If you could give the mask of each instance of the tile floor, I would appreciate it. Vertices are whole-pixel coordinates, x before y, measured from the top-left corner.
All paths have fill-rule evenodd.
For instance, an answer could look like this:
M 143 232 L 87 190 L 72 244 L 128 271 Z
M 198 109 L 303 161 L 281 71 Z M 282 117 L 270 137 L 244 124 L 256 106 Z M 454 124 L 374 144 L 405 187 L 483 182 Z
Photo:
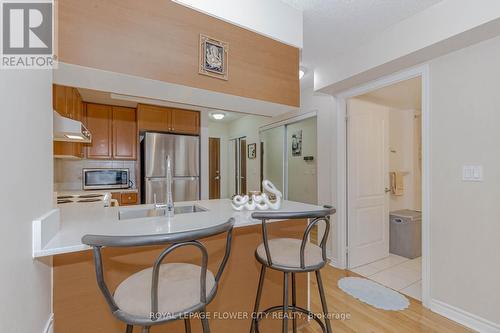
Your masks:
M 391 253 L 389 256 L 383 259 L 352 269 L 353 272 L 368 278 L 381 284 L 421 301 L 421 257 L 414 259 L 408 259 Z

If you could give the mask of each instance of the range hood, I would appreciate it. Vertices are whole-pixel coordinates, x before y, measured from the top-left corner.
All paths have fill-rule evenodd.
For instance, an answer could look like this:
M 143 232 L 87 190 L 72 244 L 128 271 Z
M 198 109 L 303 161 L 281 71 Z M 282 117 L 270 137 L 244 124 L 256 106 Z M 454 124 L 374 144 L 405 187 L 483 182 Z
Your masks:
M 89 143 L 91 142 L 91 134 L 83 124 L 79 121 L 74 120 L 66 117 L 61 116 L 57 111 L 53 111 L 53 140 L 56 141 L 72 142 Z

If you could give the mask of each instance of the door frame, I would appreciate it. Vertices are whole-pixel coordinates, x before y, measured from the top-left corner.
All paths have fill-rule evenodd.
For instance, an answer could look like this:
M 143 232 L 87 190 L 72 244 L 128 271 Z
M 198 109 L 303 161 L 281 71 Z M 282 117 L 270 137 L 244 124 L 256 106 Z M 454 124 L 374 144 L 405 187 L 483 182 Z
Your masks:
M 241 162 L 239 157 L 238 159 L 238 155 L 241 156 L 241 140 L 246 140 L 247 136 L 237 136 L 228 138 L 228 144 L 232 144 L 234 140 L 234 156 L 229 158 L 234 159 L 234 180 L 235 182 L 234 187 L 231 191 L 235 190 L 236 194 L 241 194 L 240 182 L 241 172 Z M 245 160 L 247 157 L 247 148 L 245 144 L 245 149 L 244 156 Z M 247 175 L 245 175 L 245 181 L 247 181 Z M 246 185 L 248 190 L 248 182 Z M 229 194 L 227 195 L 231 196 L 234 194 Z M 231 172 L 230 170 L 227 172 Z M 229 150 L 228 153 L 229 155 Z
M 221 198 L 221 186 L 222 176 L 220 171 L 221 169 L 221 138 L 219 137 L 209 137 L 209 155 L 208 153 L 209 159 L 209 177 L 213 176 L 210 174 L 212 157 L 212 150 L 211 141 L 215 140 L 217 143 L 218 156 L 217 160 L 218 172 L 218 196 L 217 200 Z M 210 195 L 212 179 L 209 179 L 209 199 L 212 199 Z
M 347 262 L 347 180 L 347 99 L 361 95 L 399 82 L 421 76 L 422 94 L 422 136 L 422 210 L 422 303 L 425 307 L 430 308 L 430 261 L 431 257 L 430 248 L 430 162 L 430 134 L 429 77 L 429 64 L 424 64 L 389 75 L 335 95 L 337 110 L 337 159 L 337 184 L 333 186 L 337 191 L 337 210 L 336 214 L 337 228 L 336 237 L 332 238 L 332 248 L 336 249 L 337 256 L 332 261 L 334 266 L 345 269 Z

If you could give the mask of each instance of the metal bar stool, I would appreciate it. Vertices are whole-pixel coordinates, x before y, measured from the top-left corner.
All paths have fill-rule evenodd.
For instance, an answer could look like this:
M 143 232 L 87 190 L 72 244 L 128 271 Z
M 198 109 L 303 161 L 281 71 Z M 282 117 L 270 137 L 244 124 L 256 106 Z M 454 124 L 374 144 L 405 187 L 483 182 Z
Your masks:
M 324 333 L 332 333 L 330 322 L 328 318 L 328 309 L 321 277 L 320 270 L 327 264 L 326 251 L 326 244 L 330 228 L 330 216 L 337 211 L 330 206 L 324 206 L 323 210 L 296 213 L 278 212 L 254 212 L 251 217 L 262 221 L 262 229 L 263 243 L 259 245 L 255 252 L 256 259 L 262 264 L 250 333 L 259 333 L 259 321 L 268 314 L 274 312 L 283 312 L 282 333 L 288 333 L 288 313 L 292 311 L 292 323 L 293 333 L 297 333 L 297 313 L 305 314 L 318 323 Z M 316 276 L 323 310 L 324 322 L 309 310 L 296 306 L 296 273 L 314 272 Z M 267 267 L 284 273 L 283 294 L 283 305 L 273 306 L 259 313 L 259 306 Z M 305 230 L 302 239 L 282 238 L 268 239 L 266 221 L 280 219 L 306 219 L 313 219 Z M 320 223 L 324 223 L 325 230 L 319 246 L 308 242 L 309 235 L 313 227 Z M 292 286 L 292 304 L 289 303 L 288 287 L 290 274 Z
M 222 224 L 214 227 L 189 232 L 144 236 L 113 236 L 87 235 L 82 238 L 82 242 L 93 247 L 93 251 L 97 281 L 99 287 L 114 316 L 126 324 L 126 333 L 132 333 L 133 326 L 141 326 L 143 333 L 148 333 L 151 326 L 159 325 L 176 320 L 184 319 L 186 333 L 191 333 L 189 315 L 199 312 L 204 333 L 210 333 L 209 323 L 205 315 L 206 307 L 214 298 L 217 292 L 219 282 L 230 255 L 234 218 Z M 142 270 L 132 275 L 120 283 L 112 295 L 104 279 L 101 247 L 121 247 L 150 246 L 152 245 L 168 245 L 157 258 L 151 268 Z M 220 234 L 227 233 L 225 254 L 219 265 L 216 276 L 207 269 L 208 261 L 208 252 L 199 239 Z M 182 247 L 193 247 L 201 253 L 201 266 L 187 263 L 172 263 L 162 264 L 167 255 Z

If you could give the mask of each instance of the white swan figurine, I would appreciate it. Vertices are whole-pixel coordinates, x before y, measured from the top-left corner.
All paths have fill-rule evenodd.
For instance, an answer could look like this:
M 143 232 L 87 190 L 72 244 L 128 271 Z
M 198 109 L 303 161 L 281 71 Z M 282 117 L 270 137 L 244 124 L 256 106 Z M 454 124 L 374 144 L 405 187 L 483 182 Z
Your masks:
M 282 193 L 276 188 L 272 182 L 268 180 L 264 180 L 262 183 L 264 190 L 272 194 L 276 197 L 275 202 L 271 201 L 267 193 L 263 193 L 259 195 L 253 194 L 251 198 L 247 195 L 243 196 L 237 194 L 233 199 L 231 203 L 233 209 L 237 211 L 241 211 L 244 209 L 251 211 L 256 209 L 261 210 L 266 210 L 270 208 L 276 210 L 280 208 L 282 199 Z
M 275 195 L 276 199 L 274 203 L 270 200 L 268 196 L 264 193 L 265 195 L 264 200 L 265 198 L 266 203 L 271 209 L 276 210 L 280 209 L 281 206 L 282 194 L 275 186 L 273 183 L 268 180 L 264 180 L 262 183 L 264 190 L 265 190 Z

